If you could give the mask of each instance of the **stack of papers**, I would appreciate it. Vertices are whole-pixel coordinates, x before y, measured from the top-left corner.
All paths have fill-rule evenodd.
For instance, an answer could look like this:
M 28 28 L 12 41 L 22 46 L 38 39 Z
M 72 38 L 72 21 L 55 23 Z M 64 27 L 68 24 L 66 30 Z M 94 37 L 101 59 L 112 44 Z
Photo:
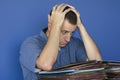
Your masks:
M 40 75 L 55 75 L 64 74 L 69 75 L 81 73 L 81 74 L 84 73 L 95 72 L 99 71 L 103 71 L 105 69 L 103 68 L 95 68 L 97 69 L 93 69 L 79 70 L 67 70 L 53 71 L 48 71 L 50 72 L 46 71 L 41 71 L 37 73 Z
M 37 73 L 40 75 L 54 75 L 63 74 L 72 73 L 76 70 L 61 70 L 59 71 L 48 71 L 50 72 L 46 71 L 41 71 Z
M 78 79 L 85 80 L 104 80 L 109 79 L 120 80 L 120 62 L 110 61 L 87 61 L 89 62 L 84 62 L 76 63 L 64 66 L 56 69 L 52 71 L 41 71 L 37 72 L 38 76 L 39 79 L 42 80 L 40 79 L 45 80 L 68 80 L 66 79 L 73 80 L 80 80 Z

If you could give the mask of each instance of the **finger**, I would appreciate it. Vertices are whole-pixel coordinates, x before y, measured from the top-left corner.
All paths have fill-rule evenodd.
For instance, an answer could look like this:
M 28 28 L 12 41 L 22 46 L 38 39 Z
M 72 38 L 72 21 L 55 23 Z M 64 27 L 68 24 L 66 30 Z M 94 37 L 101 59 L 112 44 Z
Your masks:
M 65 3 L 62 7 L 61 5 L 60 11 L 63 12 L 67 9 L 71 7 L 68 7 Z
M 68 9 L 71 8 L 72 9 L 76 9 L 72 6 L 67 4 L 63 4 L 59 6 L 59 11 L 63 12 Z
M 80 13 L 77 11 L 76 11 L 78 14 L 80 17 Z
M 74 9 L 76 8 L 68 4 L 66 4 L 67 6 L 73 9 Z
M 80 13 L 75 9 L 72 9 L 73 12 L 79 17 L 80 17 Z
M 56 10 L 58 5 L 55 5 L 52 10 L 52 13 Z
M 71 10 L 76 14 L 77 18 L 77 23 L 82 23 L 82 18 L 81 20 L 80 14 L 77 10 L 73 9 Z
M 70 8 L 68 9 L 66 9 L 63 13 L 64 15 L 70 11 L 72 11 L 72 9 Z
M 56 10 L 60 12 L 62 12 L 62 11 L 66 5 L 64 4 L 60 4 L 57 8 Z
M 61 12 L 63 12 L 67 9 L 69 8 L 76 9 L 72 6 L 67 4 L 62 4 L 58 6 L 57 10 Z

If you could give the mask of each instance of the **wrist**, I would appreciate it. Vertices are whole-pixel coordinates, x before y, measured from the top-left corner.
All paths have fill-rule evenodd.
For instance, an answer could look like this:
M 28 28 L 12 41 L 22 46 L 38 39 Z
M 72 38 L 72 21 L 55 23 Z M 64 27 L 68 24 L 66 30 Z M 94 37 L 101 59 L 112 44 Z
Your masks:
M 82 23 L 78 23 L 77 25 L 80 30 L 81 26 L 83 26 L 83 24 Z

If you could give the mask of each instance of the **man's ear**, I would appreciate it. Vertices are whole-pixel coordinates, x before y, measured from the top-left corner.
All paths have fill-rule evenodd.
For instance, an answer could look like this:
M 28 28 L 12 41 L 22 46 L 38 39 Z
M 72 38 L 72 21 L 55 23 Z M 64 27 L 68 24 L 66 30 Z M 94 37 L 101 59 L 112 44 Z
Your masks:
M 49 14 L 48 17 L 48 23 L 51 23 L 51 19 Z
M 52 30 L 51 29 L 51 23 L 48 22 L 48 31 Z
M 49 14 L 48 16 L 48 28 L 49 32 L 51 28 L 51 19 Z
M 51 26 L 51 22 L 50 15 L 48 15 L 48 31 L 50 31 Z

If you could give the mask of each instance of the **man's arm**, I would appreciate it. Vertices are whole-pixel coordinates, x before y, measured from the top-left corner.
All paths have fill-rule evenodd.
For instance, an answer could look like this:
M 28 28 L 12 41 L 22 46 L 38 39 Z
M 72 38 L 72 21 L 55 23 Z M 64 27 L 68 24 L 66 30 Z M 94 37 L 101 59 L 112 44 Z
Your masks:
M 79 31 L 79 32 L 81 36 L 86 50 L 88 58 L 88 60 L 102 60 L 102 58 L 99 50 L 96 44 L 88 33 L 81 21 L 79 12 L 76 12 L 78 11 L 74 9 L 72 10 L 76 13 L 77 17 L 77 24 Z
M 88 58 L 88 60 L 102 60 L 99 49 L 98 48 L 96 44 L 95 43 L 86 30 L 83 24 L 82 23 L 78 25 L 78 28 L 83 41 L 87 54 Z
M 45 46 L 40 54 L 40 55 L 37 60 L 36 62 L 36 66 L 41 69 L 49 71 L 50 70 L 51 70 L 56 60 L 58 54 L 59 44 L 59 39 L 60 35 L 61 27 L 63 23 L 65 15 L 69 10 L 70 12 L 70 9 L 68 9 L 63 12 L 63 10 L 67 5 L 62 4 L 58 6 L 57 5 L 53 7 L 53 8 L 51 16 L 48 17 L 48 23 L 49 21 L 48 26 L 48 30 L 47 32 L 48 40 Z

